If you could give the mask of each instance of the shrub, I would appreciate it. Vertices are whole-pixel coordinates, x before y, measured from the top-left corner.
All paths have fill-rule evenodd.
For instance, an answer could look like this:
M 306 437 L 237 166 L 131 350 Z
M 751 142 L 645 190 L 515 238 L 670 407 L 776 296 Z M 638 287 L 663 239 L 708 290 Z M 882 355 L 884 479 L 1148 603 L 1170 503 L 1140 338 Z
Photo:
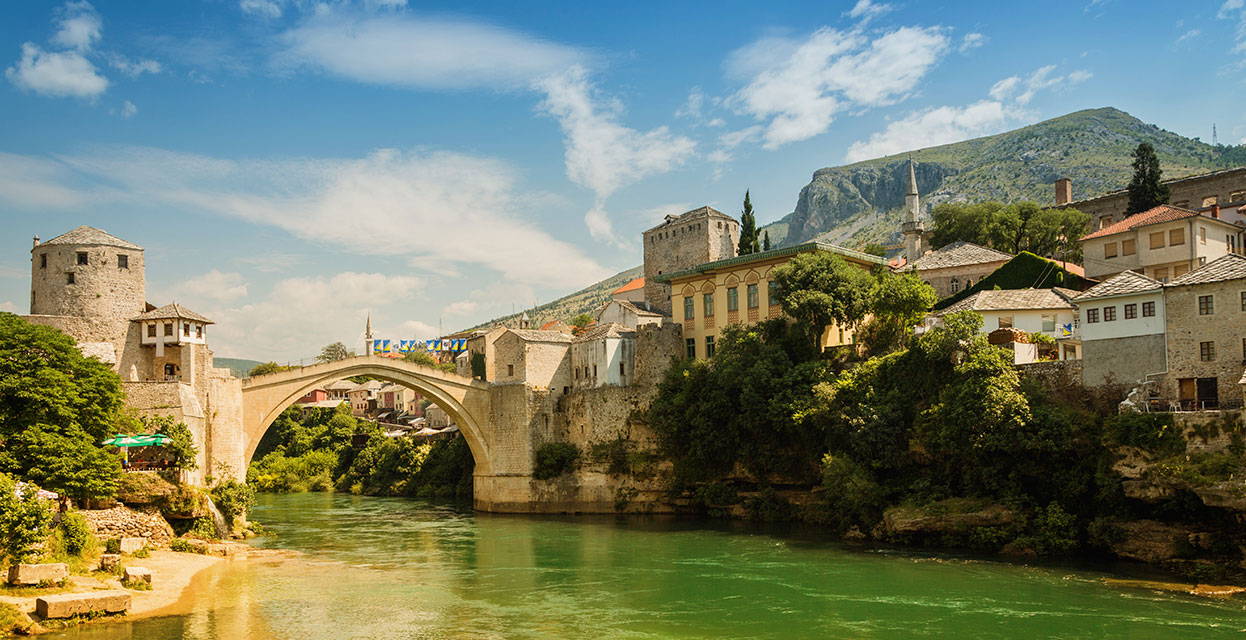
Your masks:
M 1107 418 L 1104 422 L 1105 437 L 1111 443 L 1137 447 L 1164 455 L 1174 455 L 1185 451 L 1185 438 L 1174 424 L 1172 414 L 1164 413 L 1122 413 Z
M 543 444 L 537 449 L 533 475 L 536 479 L 547 480 L 563 475 L 575 469 L 580 456 L 580 449 L 571 443 L 552 442 Z
M 827 454 L 823 460 L 822 493 L 827 503 L 826 521 L 843 533 L 856 524 L 864 530 L 879 521 L 886 506 L 882 490 L 865 469 L 848 458 Z
M 205 547 L 193 545 L 188 540 L 177 538 L 170 542 L 170 549 L 176 552 L 206 554 L 207 550 Z
M 65 548 L 68 553 L 74 555 L 80 554 L 91 545 L 92 535 L 90 529 L 84 516 L 76 512 L 70 512 L 63 515 L 61 523 L 63 531 Z
M 20 492 L 14 481 L 8 475 L 0 474 L 0 543 L 4 556 L 17 563 L 26 562 L 35 556 L 40 545 L 44 543 L 48 536 L 53 515 L 47 502 L 38 498 L 36 486 L 27 483 Z
M 244 517 L 246 513 L 255 503 L 255 492 L 249 485 L 230 479 L 216 485 L 211 491 L 211 496 L 214 502 L 225 518 L 228 524 L 232 527 L 239 518 Z
M 105 547 L 105 552 L 111 554 L 120 554 L 120 538 L 113 538 L 105 541 L 104 545 Z

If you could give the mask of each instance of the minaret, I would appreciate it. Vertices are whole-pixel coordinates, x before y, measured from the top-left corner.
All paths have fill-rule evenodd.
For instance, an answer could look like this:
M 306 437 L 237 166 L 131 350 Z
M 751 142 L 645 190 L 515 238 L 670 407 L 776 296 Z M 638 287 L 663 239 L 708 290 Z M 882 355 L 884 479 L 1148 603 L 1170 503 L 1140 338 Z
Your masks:
M 370 318 L 370 313 L 368 313 L 365 332 L 365 355 L 369 356 L 373 355 L 373 345 L 374 343 Z
M 909 266 L 921 256 L 923 251 L 922 242 L 922 236 L 924 232 L 924 224 L 920 219 L 920 205 L 918 191 L 915 176 L 915 165 L 910 155 L 908 163 L 908 183 L 905 198 L 905 217 L 902 226 L 906 256 Z

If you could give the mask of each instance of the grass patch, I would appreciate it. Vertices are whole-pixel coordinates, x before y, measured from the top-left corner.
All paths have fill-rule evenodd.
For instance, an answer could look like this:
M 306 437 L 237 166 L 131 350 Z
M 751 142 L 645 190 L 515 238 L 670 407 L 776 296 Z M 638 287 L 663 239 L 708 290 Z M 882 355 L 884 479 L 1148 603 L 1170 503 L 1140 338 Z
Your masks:
M 18 586 L 6 584 L 0 584 L 0 596 L 19 597 L 34 597 L 68 592 L 74 590 L 76 586 L 72 580 L 66 580 L 59 583 L 45 585 L 41 584 L 36 586 Z
M 1227 480 L 1233 475 L 1242 472 L 1241 457 L 1231 453 L 1199 453 L 1186 456 L 1175 456 L 1155 464 L 1149 473 L 1158 479 L 1181 481 L 1193 487 L 1204 487 L 1214 485 Z

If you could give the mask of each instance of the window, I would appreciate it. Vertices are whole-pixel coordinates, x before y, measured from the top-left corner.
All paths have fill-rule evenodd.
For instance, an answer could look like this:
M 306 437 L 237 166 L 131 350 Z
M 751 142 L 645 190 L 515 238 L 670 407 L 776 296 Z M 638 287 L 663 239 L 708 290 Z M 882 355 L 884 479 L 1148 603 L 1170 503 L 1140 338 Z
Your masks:
M 1174 246 L 1183 245 L 1185 241 L 1184 232 L 1184 228 L 1177 228 L 1169 231 L 1169 246 Z
M 1112 216 L 1109 215 L 1105 216 L 1101 216 L 1099 222 L 1099 228 L 1102 229 L 1111 225 L 1112 223 Z
M 1242 291 L 1244 292 L 1241 292 L 1241 310 L 1245 312 L 1246 312 L 1246 291 Z
M 1199 243 L 1206 245 L 1206 227 L 1199 227 Z
M 950 289 L 953 294 L 959 292 L 959 281 L 953 277 L 950 284 Z
M 1205 295 L 1203 296 L 1198 296 L 1198 315 L 1212 315 L 1214 312 L 1214 300 L 1212 295 Z
M 77 252 L 76 257 L 76 263 L 79 265 L 88 265 L 88 256 L 87 252 Z
M 1137 303 L 1132 303 L 1124 305 L 1124 315 L 1125 319 L 1135 319 L 1137 316 Z
M 581 378 L 581 368 L 579 367 L 575 367 L 575 379 L 578 380 Z
M 197 338 L 201 338 L 203 337 L 204 327 L 203 325 L 195 325 L 196 331 L 196 336 Z
M 1142 313 L 1143 317 L 1151 317 L 1155 316 L 1155 302 L 1143 302 L 1142 305 Z
M 714 354 L 714 350 L 715 346 L 714 343 L 715 339 L 714 336 L 706 336 L 705 340 L 706 344 L 706 358 L 712 358 Z
M 71 272 L 66 273 L 67 279 L 67 284 L 75 284 L 75 273 Z
M 1164 247 L 1164 236 L 1163 232 L 1155 232 L 1149 234 L 1149 239 L 1150 249 L 1159 249 Z
M 1099 323 L 1099 309 L 1088 309 L 1086 313 L 1086 323 Z
M 164 336 L 171 336 L 175 335 L 173 328 L 173 324 L 170 322 L 164 324 Z
M 1246 338 L 1245 336 L 1242 340 L 1243 354 L 1243 359 L 1246 360 Z
M 190 335 L 190 327 L 189 323 L 184 323 L 182 324 L 183 330 L 183 335 L 187 337 L 191 336 Z
M 619 372 L 620 376 L 624 376 L 625 374 L 625 363 L 620 361 L 619 366 Z
M 1013 328 L 1013 316 L 1000 316 L 998 319 L 998 328 Z
M 156 337 L 156 325 L 153 323 L 147 325 L 147 336 L 152 338 Z
M 1164 283 L 1168 282 L 1168 267 L 1161 267 L 1154 270 L 1154 278 L 1159 281 Z
M 1218 198 L 1215 194 L 1211 196 L 1205 196 L 1202 200 L 1202 207 L 1209 207 L 1218 204 Z
M 693 298 L 689 296 L 684 298 L 684 316 L 686 320 L 690 320 L 694 319 L 694 303 Z
M 703 305 L 704 317 L 712 317 L 714 314 L 714 298 L 712 293 L 703 294 Z
M 117 255 L 117 263 L 119 269 L 128 269 L 128 255 L 122 254 Z
M 512 364 L 508 364 L 507 367 L 507 375 L 510 376 L 514 376 L 514 365 Z
M 1215 361 L 1215 345 L 1213 341 L 1200 342 L 1200 359 L 1206 362 Z
M 1114 241 L 1110 243 L 1105 243 L 1104 248 L 1104 252 L 1105 258 L 1114 258 L 1118 256 L 1117 249 L 1117 245 Z
M 1047 332 L 1054 332 L 1056 329 L 1056 316 L 1053 314 L 1042 314 L 1042 331 Z
M 757 309 L 759 305 L 758 284 L 748 284 L 746 291 L 748 309 Z
M 1116 306 L 1108 306 L 1103 308 L 1103 318 L 1104 322 L 1111 322 L 1116 320 Z
M 696 342 L 695 338 L 686 338 L 686 357 L 690 359 L 696 359 Z
M 40 268 L 46 268 L 47 264 L 47 255 L 45 252 L 44 254 L 40 254 Z
M 1134 255 L 1136 252 L 1136 240 L 1132 239 L 1122 240 L 1121 247 L 1121 255 L 1126 256 Z
M 734 311 L 738 311 L 738 287 L 731 287 L 727 289 L 727 308 L 729 312 Z
M 1230 193 L 1229 202 L 1237 202 L 1241 201 L 1246 200 L 1246 190 L 1242 191 L 1238 191 Z
M 598 373 L 598 369 L 597 364 L 593 364 L 593 376 L 594 380 L 597 377 Z

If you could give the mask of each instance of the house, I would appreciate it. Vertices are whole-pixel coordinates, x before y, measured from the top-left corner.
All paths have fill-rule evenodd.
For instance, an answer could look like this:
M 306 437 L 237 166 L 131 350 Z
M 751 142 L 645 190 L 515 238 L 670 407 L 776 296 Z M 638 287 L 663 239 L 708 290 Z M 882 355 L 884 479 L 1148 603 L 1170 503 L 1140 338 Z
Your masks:
M 154 353 L 151 358 L 151 370 L 157 379 L 168 381 L 186 380 L 192 384 L 203 384 L 195 378 L 202 375 L 204 364 L 199 362 L 206 359 L 203 353 L 206 349 L 206 326 L 214 323 L 205 317 L 181 306 L 175 302 L 140 314 L 130 320 L 139 326 L 139 344 L 143 347 L 154 347 Z
M 1242 406 L 1238 385 L 1246 355 L 1246 255 L 1228 254 L 1171 282 L 1164 290 L 1165 297 L 1168 369 L 1163 388 L 1164 395 L 1179 402 L 1183 409 L 1235 408 Z
M 375 412 L 377 408 L 377 392 L 384 386 L 382 382 L 375 380 L 369 380 L 355 386 L 347 394 L 354 416 L 361 416 L 369 415 Z
M 1209 212 L 1211 207 L 1216 206 L 1223 212 L 1223 216 L 1228 222 L 1237 223 L 1244 220 L 1241 208 L 1246 206 L 1246 166 L 1164 181 L 1170 190 L 1170 202 L 1175 207 Z M 1098 197 L 1073 201 L 1072 196 L 1073 185 L 1067 178 L 1055 181 L 1055 208 L 1073 208 L 1090 215 L 1092 229 L 1102 229 L 1124 220 L 1129 198 L 1127 191 L 1123 189 Z
M 377 409 L 394 411 L 399 414 L 411 413 L 412 405 L 418 406 L 419 394 L 406 387 L 392 383 L 383 385 L 377 392 Z
M 608 323 L 592 328 L 574 339 L 570 347 L 571 365 L 573 371 L 572 386 L 576 389 L 607 386 L 625 386 L 631 384 L 634 378 L 634 370 L 636 343 L 636 330 L 618 323 Z
M 664 321 L 669 321 L 669 316 L 656 310 L 651 310 L 624 300 L 611 300 L 600 307 L 593 313 L 597 324 L 617 323 L 629 328 L 634 329 L 642 325 L 652 324 L 661 326 Z
M 645 279 L 641 277 L 630 281 L 612 292 L 611 299 L 617 301 L 623 301 L 642 306 L 645 302 Z
M 430 428 L 439 429 L 447 427 L 453 424 L 453 422 L 448 414 L 436 404 L 428 404 L 424 411 L 425 415 L 425 420 L 424 425 Z
M 1086 276 L 1095 279 L 1104 279 L 1126 270 L 1137 271 L 1162 282 L 1177 278 L 1227 254 L 1242 251 L 1243 228 L 1220 218 L 1218 207 L 1214 206 L 1206 214 L 1170 205 L 1160 205 L 1100 229 L 1080 239 Z
M 670 281 L 659 276 L 693 268 L 698 265 L 732 258 L 736 255 L 739 239 L 739 223 L 733 218 L 707 206 L 676 215 L 667 215 L 662 223 L 643 232 L 644 260 L 644 298 L 649 308 L 672 314 L 672 291 Z
M 494 342 L 493 347 L 496 360 L 494 364 L 496 375 L 490 381 L 496 384 L 523 384 L 535 389 L 548 389 L 552 394 L 560 391 L 564 393 L 570 391 L 571 373 L 568 352 L 574 336 L 560 332 L 506 328 Z
M 350 380 L 339 380 L 326 385 L 324 388 L 329 399 L 333 399 L 348 400 L 347 393 L 358 385 Z
M 484 365 L 484 375 L 479 377 L 487 381 L 497 380 L 497 373 L 495 369 L 495 358 L 494 345 L 497 339 L 508 330 L 503 326 L 496 326 L 489 329 L 473 332 L 467 339 L 465 351 L 469 354 L 467 364 L 467 374 L 472 375 L 471 362 L 472 358 L 483 357 Z M 458 363 L 456 358 L 456 368 Z
M 1012 255 L 964 241 L 956 241 L 941 248 L 925 254 L 905 268 L 915 270 L 918 277 L 933 288 L 939 298 L 945 298 L 966 289 L 992 273 L 1012 259 Z
M 1114 384 L 1138 384 L 1153 376 L 1162 376 L 1167 369 L 1165 296 L 1163 283 L 1148 276 L 1130 271 L 1125 271 L 1073 297 L 1073 301 L 1079 308 L 1080 324 L 1076 332 L 1082 344 L 1083 383 L 1090 387 Z
M 313 389 L 306 394 L 295 401 L 295 404 L 305 405 L 325 401 L 329 399 L 327 392 L 323 389 Z
M 1074 360 L 1082 357 L 1079 341 L 1074 336 L 1076 305 L 1070 300 L 1079 293 L 1070 289 L 1057 287 L 1050 289 L 992 290 L 980 291 L 938 312 L 935 317 L 939 321 L 948 314 L 968 310 L 973 311 L 983 317 L 984 322 L 980 331 L 986 335 L 998 329 L 1015 329 L 1030 333 L 1039 333 L 1056 339 L 1059 347 L 1059 360 Z
M 782 315 L 778 299 L 774 296 L 773 271 L 801 253 L 824 252 L 835 254 L 865 271 L 884 263 L 881 257 L 821 242 L 814 242 L 705 263 L 692 268 L 656 276 L 655 280 L 670 285 L 672 302 L 679 311 L 675 318 L 682 318 L 687 357 L 711 357 L 714 352 L 714 344 L 724 326 L 737 323 L 750 323 Z M 852 330 L 832 325 L 827 327 L 822 338 L 823 348 L 852 343 Z

